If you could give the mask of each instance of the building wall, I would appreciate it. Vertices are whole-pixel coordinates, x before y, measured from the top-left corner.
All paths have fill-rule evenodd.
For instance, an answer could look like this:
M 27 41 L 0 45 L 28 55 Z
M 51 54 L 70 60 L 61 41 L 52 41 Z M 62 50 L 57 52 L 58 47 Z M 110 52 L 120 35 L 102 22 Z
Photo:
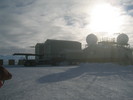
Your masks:
M 80 51 L 73 51 L 65 52 L 65 53 L 66 60 L 70 61 L 69 60 L 71 61 L 74 60 L 81 61 L 83 58 L 83 54 L 82 50 L 78 50 Z
M 81 43 L 79 42 L 71 41 L 57 40 L 47 40 L 44 45 L 44 57 L 42 58 L 47 59 L 49 59 L 63 57 L 65 58 L 65 52 L 70 51 L 74 51 L 81 50 Z
M 35 47 L 35 54 L 40 55 L 44 55 L 44 43 L 37 43 Z M 36 56 L 35 59 L 37 60 L 42 59 L 42 56 Z
M 95 46 L 88 47 L 83 50 L 84 54 L 84 59 L 96 62 L 100 61 L 101 62 L 114 62 L 123 61 L 127 61 L 132 60 L 132 50 L 131 52 L 130 48 L 127 48 L 123 46 L 109 45 L 104 46 L 106 45 L 93 45 Z

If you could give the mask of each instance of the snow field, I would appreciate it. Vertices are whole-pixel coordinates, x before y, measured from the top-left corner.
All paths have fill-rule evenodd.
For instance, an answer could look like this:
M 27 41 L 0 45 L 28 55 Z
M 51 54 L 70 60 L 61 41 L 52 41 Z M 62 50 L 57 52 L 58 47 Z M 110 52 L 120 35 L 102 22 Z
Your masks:
M 78 66 L 66 66 L 44 67 L 40 66 L 36 67 L 29 67 L 17 66 L 13 67 L 7 66 L 6 67 L 13 75 L 12 79 L 5 82 L 4 86 L 0 89 L 0 100 L 133 100 L 133 67 L 132 65 L 126 66 L 108 63 L 103 64 L 97 63 L 83 63 L 85 64 L 81 64 Z

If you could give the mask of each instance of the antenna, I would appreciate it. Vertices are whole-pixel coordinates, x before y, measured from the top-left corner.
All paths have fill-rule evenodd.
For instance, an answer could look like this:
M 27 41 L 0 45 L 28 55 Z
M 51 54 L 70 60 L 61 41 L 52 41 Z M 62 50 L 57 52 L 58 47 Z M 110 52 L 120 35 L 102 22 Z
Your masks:
M 88 45 L 95 45 L 96 44 L 98 40 L 96 35 L 92 34 L 90 34 L 86 37 L 86 41 Z
M 127 45 L 129 40 L 128 36 L 125 34 L 124 33 L 120 34 L 117 38 L 117 43 L 120 45 Z

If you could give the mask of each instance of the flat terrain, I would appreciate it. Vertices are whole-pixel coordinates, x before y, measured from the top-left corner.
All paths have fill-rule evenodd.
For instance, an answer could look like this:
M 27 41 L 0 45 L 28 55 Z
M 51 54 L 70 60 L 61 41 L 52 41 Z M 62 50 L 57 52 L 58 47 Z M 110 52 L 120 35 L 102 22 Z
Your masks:
M 81 64 L 77 66 L 54 66 L 56 67 L 48 66 L 44 66 L 46 67 L 40 66 L 33 67 L 13 66 L 6 66 L 7 69 L 12 73 L 13 77 L 11 80 L 6 81 L 4 85 L 0 90 L 0 100 L 133 100 L 133 66 L 124 66 L 113 64 L 105 63 L 107 64 L 99 64 L 95 63 L 93 64 Z

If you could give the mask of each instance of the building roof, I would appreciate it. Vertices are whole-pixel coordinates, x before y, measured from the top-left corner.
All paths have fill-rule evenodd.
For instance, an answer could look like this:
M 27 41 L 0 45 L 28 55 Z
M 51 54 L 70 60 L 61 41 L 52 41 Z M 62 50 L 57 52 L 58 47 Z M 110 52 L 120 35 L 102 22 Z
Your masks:
M 47 39 L 46 42 L 58 42 L 56 41 L 63 42 L 72 42 L 79 43 L 82 44 L 80 42 L 76 41 L 64 40 L 59 40 L 51 39 Z

